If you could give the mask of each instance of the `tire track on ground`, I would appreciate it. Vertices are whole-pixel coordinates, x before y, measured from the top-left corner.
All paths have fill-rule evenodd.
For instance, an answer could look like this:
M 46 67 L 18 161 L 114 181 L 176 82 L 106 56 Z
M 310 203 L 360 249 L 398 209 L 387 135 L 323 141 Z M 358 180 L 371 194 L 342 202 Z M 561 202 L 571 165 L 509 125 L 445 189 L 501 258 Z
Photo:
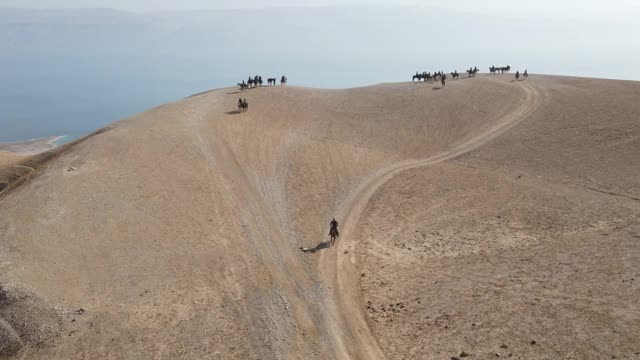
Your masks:
M 526 82 L 517 82 L 525 90 L 525 98 L 522 104 L 513 112 L 504 116 L 494 125 L 485 131 L 439 154 L 424 159 L 404 161 L 382 169 L 367 177 L 338 210 L 338 216 L 343 219 L 341 237 L 334 250 L 321 253 L 319 264 L 319 275 L 332 296 L 326 299 L 327 327 L 336 351 L 336 358 L 345 359 L 385 359 L 385 355 L 380 347 L 376 338 L 369 328 L 359 303 L 360 298 L 359 281 L 357 274 L 357 262 L 355 249 L 357 242 L 352 235 L 369 200 L 379 188 L 396 175 L 406 170 L 427 166 L 449 160 L 476 149 L 491 141 L 512 128 L 530 115 L 540 104 L 542 98 L 534 87 Z

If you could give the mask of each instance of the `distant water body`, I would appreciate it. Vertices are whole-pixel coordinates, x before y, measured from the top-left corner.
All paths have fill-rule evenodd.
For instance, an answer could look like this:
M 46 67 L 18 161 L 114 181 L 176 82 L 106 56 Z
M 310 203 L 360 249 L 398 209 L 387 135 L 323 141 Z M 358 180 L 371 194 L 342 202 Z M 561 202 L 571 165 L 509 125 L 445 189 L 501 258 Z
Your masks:
M 106 59 L 68 59 L 57 57 L 49 59 L 0 59 L 0 68 L 12 69 L 12 74 L 0 73 L 0 130 L 0 143 L 23 141 L 54 136 L 61 136 L 56 145 L 76 139 L 118 120 L 161 104 L 180 99 L 209 89 L 233 86 L 251 74 L 259 73 L 265 77 L 278 77 L 286 73 L 291 85 L 325 88 L 343 88 L 367 85 L 384 82 L 409 81 L 410 75 L 418 68 L 411 64 L 394 63 L 362 65 L 296 64 L 271 64 L 237 63 L 232 66 L 217 63 L 211 58 L 163 60 L 134 58 L 129 62 L 121 60 L 115 64 Z M 145 70 L 141 61 L 154 64 Z M 255 69 L 252 73 L 241 69 Z M 463 72 L 462 65 L 457 71 Z
M 131 66 L 115 66 L 88 59 L 76 59 L 53 58 L 36 60 L 22 59 L 3 59 L 0 64 L 4 69 L 11 68 L 13 72 L 0 78 L 3 85 L 0 89 L 0 142 L 13 142 L 53 136 L 65 136 L 59 141 L 66 142 L 82 136 L 117 120 L 160 104 L 175 100 L 206 89 L 231 85 L 224 80 L 211 75 L 200 79 L 178 79 L 179 74 L 171 73 L 170 67 L 155 74 L 150 71 L 141 73 Z
M 57 142 L 66 142 L 78 138 L 115 121 L 164 103 L 177 100 L 205 90 L 232 86 L 253 74 L 259 73 L 264 77 L 279 77 L 284 74 L 288 76 L 290 85 L 331 88 L 342 88 L 382 82 L 406 80 L 404 66 L 388 66 L 383 69 L 360 66 L 332 66 L 316 67 L 312 71 L 308 65 L 303 66 L 236 63 L 232 69 L 209 58 L 163 60 L 132 58 L 130 62 L 119 60 L 117 64 L 106 59 L 56 58 L 46 59 L 0 59 L 0 67 L 12 69 L 12 74 L 0 74 L 0 81 L 4 84 L 0 89 L 0 143 L 22 141 L 53 136 L 65 136 Z M 155 62 L 148 69 L 142 69 L 141 61 Z M 240 69 L 251 69 L 256 71 L 248 72 Z M 271 67 L 279 70 L 267 72 Z
M 555 18 L 489 16 L 441 9 L 363 6 L 352 7 L 290 8 L 137 14 L 102 9 L 82 10 L 40 10 L 0 9 L 0 143 L 65 135 L 64 141 L 75 139 L 117 120 L 158 105 L 209 89 L 232 86 L 251 75 L 259 74 L 266 78 L 287 75 L 291 85 L 325 88 L 345 88 L 385 82 L 409 81 L 414 71 L 462 71 L 476 65 L 485 73 L 490 65 L 511 65 L 514 70 L 527 68 L 532 75 L 541 73 L 627 79 L 640 79 L 640 49 L 631 45 L 640 29 L 635 17 L 627 21 L 609 21 L 604 32 L 601 19 L 568 21 L 563 14 Z

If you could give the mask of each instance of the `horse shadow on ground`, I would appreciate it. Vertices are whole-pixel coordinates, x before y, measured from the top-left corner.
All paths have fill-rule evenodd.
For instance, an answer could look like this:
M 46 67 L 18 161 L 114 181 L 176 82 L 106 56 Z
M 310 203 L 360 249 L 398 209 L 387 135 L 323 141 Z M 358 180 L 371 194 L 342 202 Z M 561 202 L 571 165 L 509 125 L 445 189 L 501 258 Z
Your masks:
M 225 114 L 230 115 L 234 115 L 239 114 L 242 112 L 239 110 L 235 110 L 233 111 L 225 112 Z
M 437 87 L 432 87 L 432 90 L 441 90 L 442 88 L 443 87 L 439 87 L 435 86 Z
M 236 94 L 242 93 L 239 89 L 238 91 L 232 92 L 228 92 L 227 95 Z
M 302 252 L 307 253 L 315 253 L 321 250 L 327 249 L 331 247 L 332 246 L 330 242 L 321 242 L 313 248 L 306 248 L 302 247 L 300 248 Z

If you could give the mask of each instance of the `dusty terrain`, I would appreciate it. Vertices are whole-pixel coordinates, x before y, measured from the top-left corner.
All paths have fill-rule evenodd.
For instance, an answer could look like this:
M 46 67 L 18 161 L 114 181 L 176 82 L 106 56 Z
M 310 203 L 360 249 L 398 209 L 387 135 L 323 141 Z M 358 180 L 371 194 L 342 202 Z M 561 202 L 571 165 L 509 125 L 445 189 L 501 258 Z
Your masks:
M 34 176 L 0 197 L 0 337 L 8 346 L 0 350 L 23 359 L 130 358 L 173 359 L 446 359 L 463 354 L 476 358 L 565 359 L 637 358 L 640 351 L 639 264 L 640 258 L 640 84 L 629 82 L 537 76 L 517 83 L 507 75 L 450 81 L 444 90 L 433 84 L 387 84 L 347 90 L 319 90 L 291 87 L 259 88 L 239 94 L 231 88 L 207 92 L 139 114 L 33 165 Z M 334 215 L 340 223 L 341 237 L 333 247 L 326 245 L 328 222 Z M 238 95 L 248 99 L 251 111 L 237 115 L 234 110 Z
M 22 158 L 20 155 L 11 152 L 5 151 L 0 151 L 0 168 L 5 168 L 15 164 L 19 162 Z
M 9 183 L 15 181 L 15 178 L 11 175 L 15 176 L 15 172 L 21 170 L 17 169 L 14 169 L 14 166 L 19 164 L 24 158 L 24 157 L 14 153 L 0 150 L 0 192 L 7 188 Z

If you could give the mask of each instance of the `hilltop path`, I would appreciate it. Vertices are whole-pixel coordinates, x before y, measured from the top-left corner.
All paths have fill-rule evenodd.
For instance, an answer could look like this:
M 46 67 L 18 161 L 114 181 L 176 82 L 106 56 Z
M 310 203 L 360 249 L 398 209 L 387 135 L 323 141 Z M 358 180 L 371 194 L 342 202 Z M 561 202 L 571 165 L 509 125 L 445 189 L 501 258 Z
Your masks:
M 379 346 L 375 337 L 370 330 L 359 305 L 359 279 L 356 251 L 357 244 L 356 239 L 352 234 L 356 231 L 360 216 L 372 195 L 383 185 L 397 174 L 410 169 L 427 166 L 449 160 L 476 149 L 504 133 L 526 118 L 540 105 L 542 97 L 536 88 L 528 83 L 520 82 L 519 84 L 526 92 L 526 98 L 516 110 L 506 115 L 491 128 L 441 153 L 424 159 L 401 162 L 380 170 L 373 175 L 363 180 L 360 185 L 344 203 L 339 210 L 337 218 L 342 219 L 341 236 L 336 243 L 335 250 L 322 253 L 318 270 L 322 279 L 333 291 L 333 297 L 328 302 L 326 308 L 330 313 L 326 315 L 331 319 L 330 333 L 334 336 L 334 344 L 338 344 L 336 350 L 338 358 L 377 359 L 385 359 L 385 355 Z M 346 346 L 345 336 L 350 339 L 349 346 Z

